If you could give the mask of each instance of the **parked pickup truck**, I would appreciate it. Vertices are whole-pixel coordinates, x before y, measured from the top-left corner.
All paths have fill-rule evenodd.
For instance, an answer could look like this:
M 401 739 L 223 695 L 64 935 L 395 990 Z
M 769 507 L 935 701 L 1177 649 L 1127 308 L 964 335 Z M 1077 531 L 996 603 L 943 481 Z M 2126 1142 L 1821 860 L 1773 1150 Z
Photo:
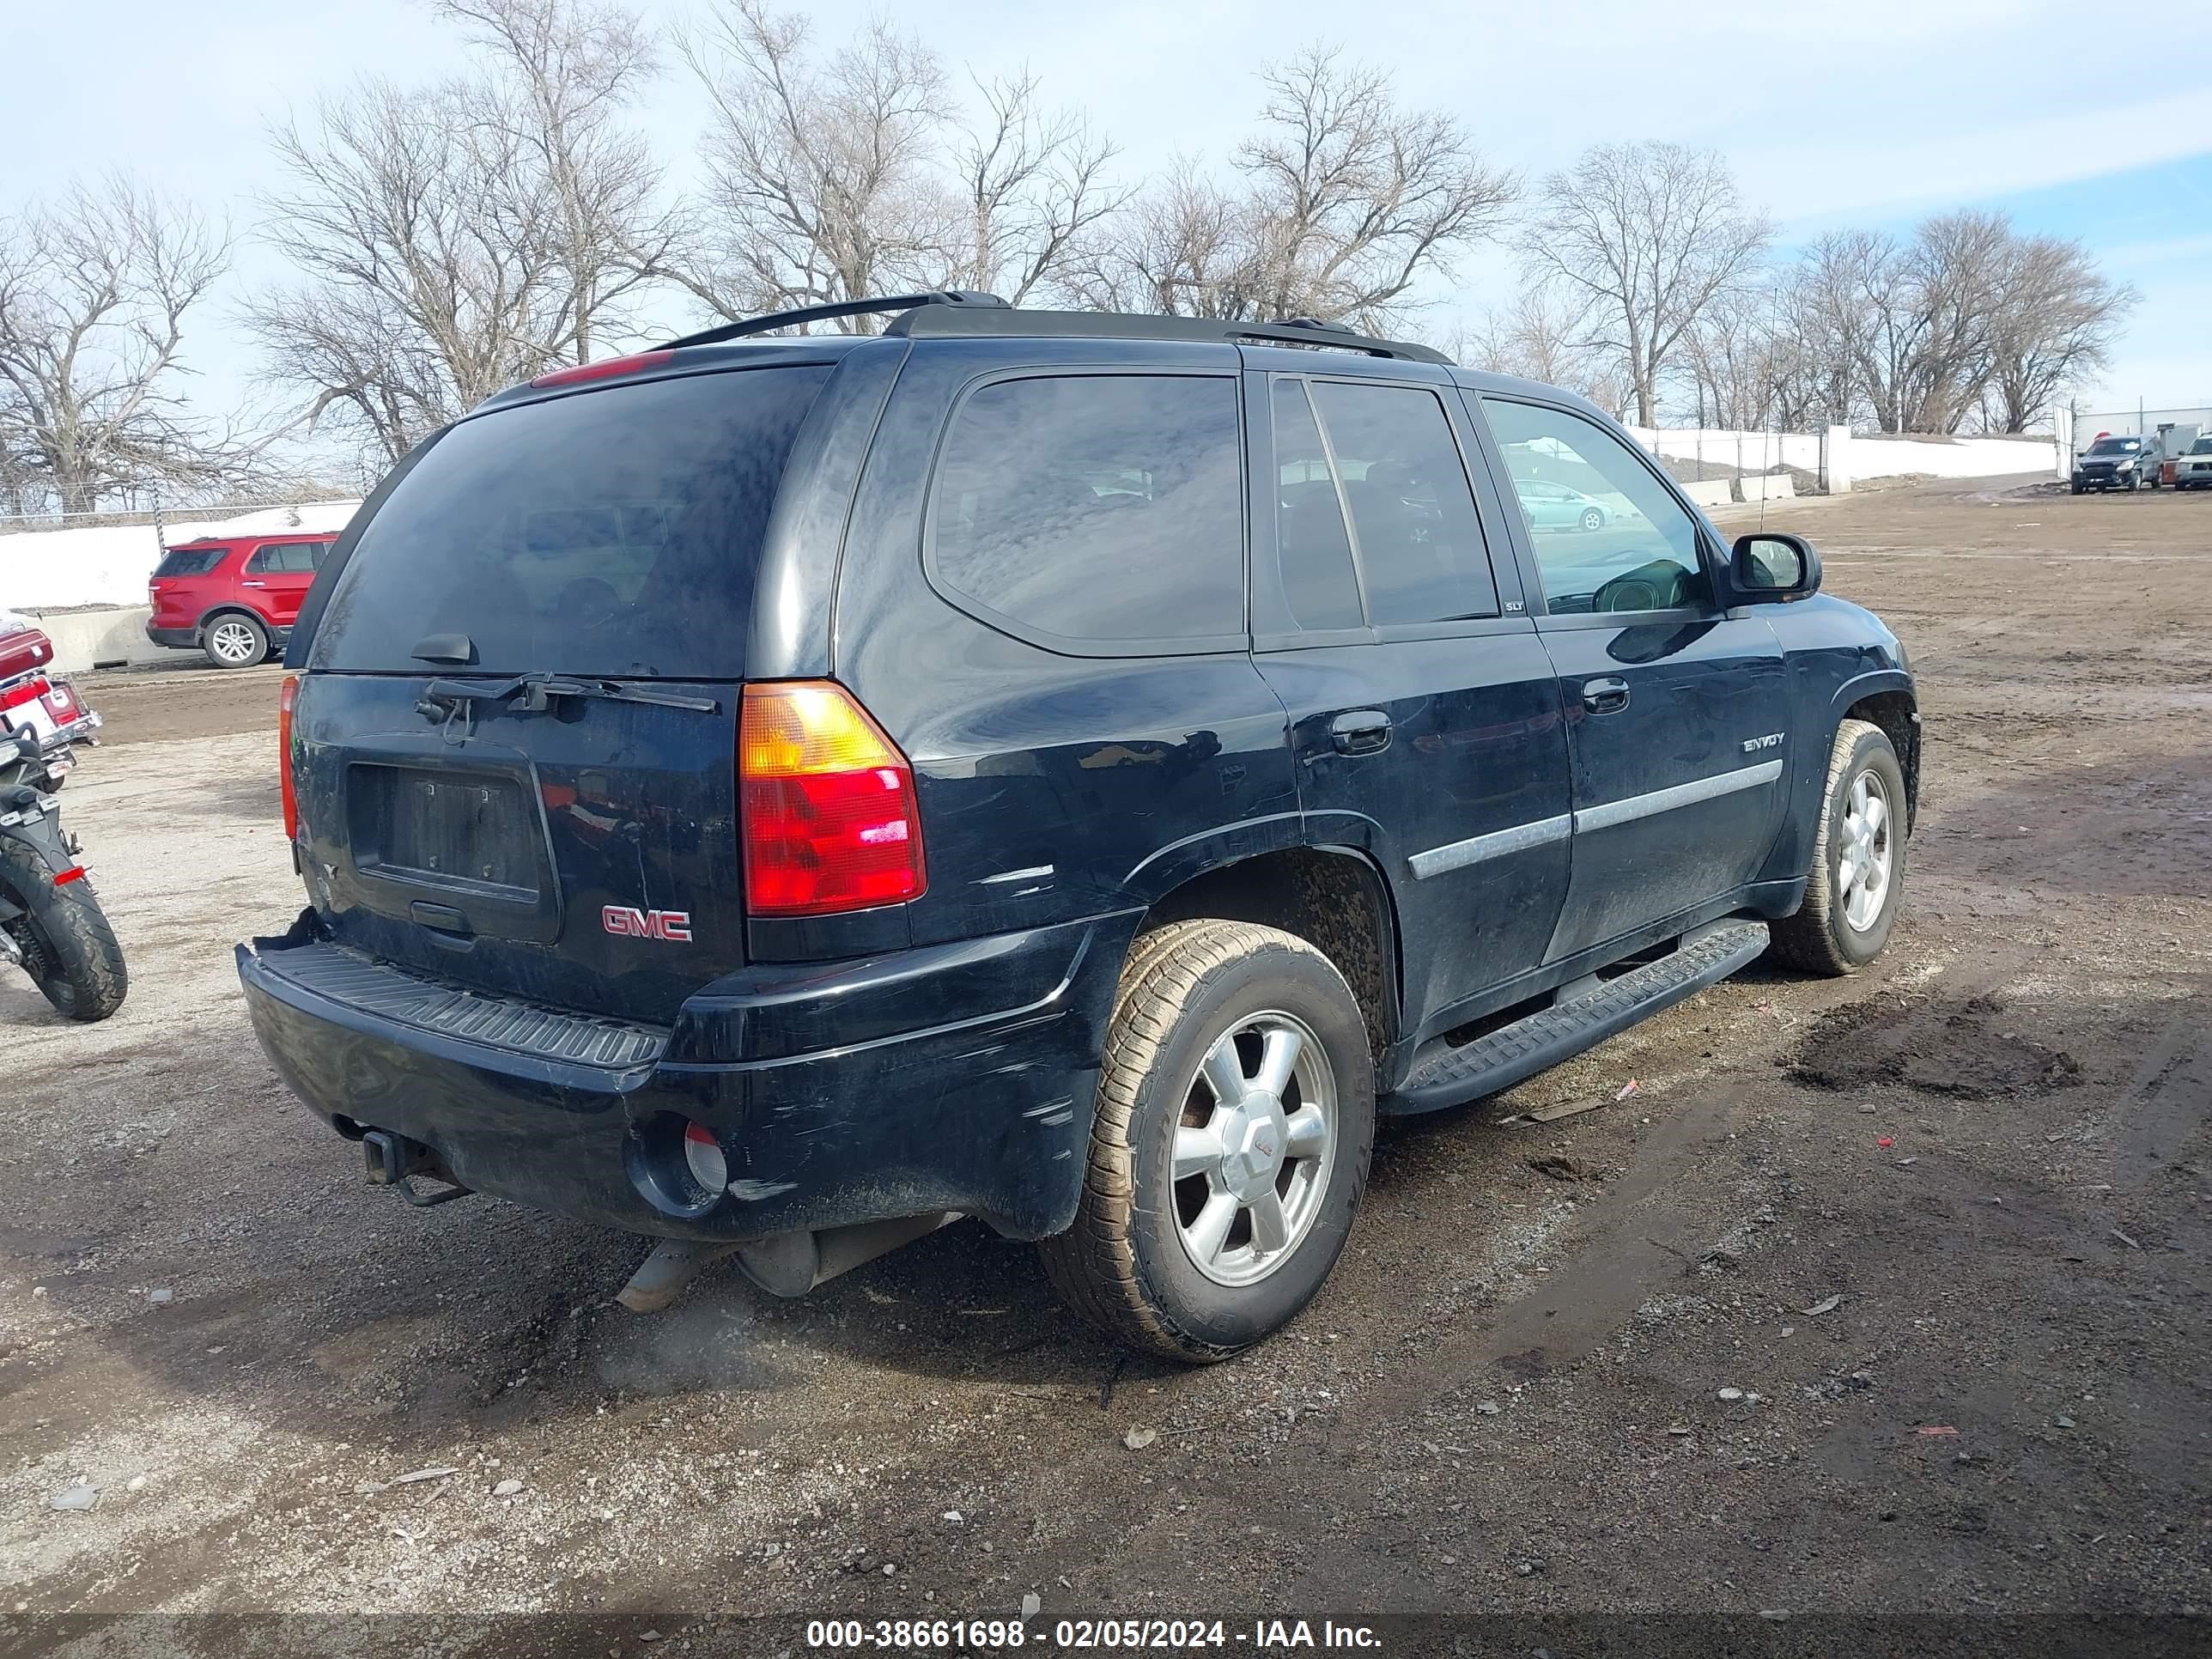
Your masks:
M 1457 368 L 1433 351 L 1321 326 L 1029 311 L 951 292 L 771 315 L 514 387 L 428 440 L 396 466 L 322 564 L 289 641 L 282 716 L 285 824 L 308 901 L 293 924 L 236 953 L 256 1035 L 295 1093 L 416 1203 L 482 1192 L 660 1239 L 623 1298 L 656 1306 L 715 1255 L 787 1294 L 960 1215 L 1040 1245 L 1048 1275 L 1079 1315 L 1136 1347 L 1199 1362 L 1232 1354 L 1291 1320 L 1331 1272 L 1359 1206 L 1378 1117 L 1452 1108 L 1514 1085 L 1759 958 L 1844 975 L 1881 952 L 1899 909 L 1922 754 L 1913 680 L 1899 640 L 1867 611 L 1825 593 L 1814 548 L 1776 531 L 1725 541 L 1613 421 L 1565 391 Z M 1538 536 L 1517 486 L 1571 471 L 1608 504 L 1602 524 Z M 866 310 L 896 313 L 882 336 L 749 337 Z

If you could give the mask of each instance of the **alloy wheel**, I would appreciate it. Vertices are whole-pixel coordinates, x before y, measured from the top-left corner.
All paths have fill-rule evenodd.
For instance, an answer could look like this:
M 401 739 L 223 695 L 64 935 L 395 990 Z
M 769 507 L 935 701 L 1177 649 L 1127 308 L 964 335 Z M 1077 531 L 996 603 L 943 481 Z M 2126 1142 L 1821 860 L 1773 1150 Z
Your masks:
M 1192 1263 L 1210 1279 L 1234 1288 L 1258 1283 L 1289 1259 L 1313 1225 L 1327 1191 L 1338 1130 L 1337 1085 L 1326 1051 L 1310 1027 L 1288 1013 L 1269 1011 L 1243 1018 L 1212 1043 L 1187 1090 L 1172 1156 L 1173 1196 L 1179 1237 Z

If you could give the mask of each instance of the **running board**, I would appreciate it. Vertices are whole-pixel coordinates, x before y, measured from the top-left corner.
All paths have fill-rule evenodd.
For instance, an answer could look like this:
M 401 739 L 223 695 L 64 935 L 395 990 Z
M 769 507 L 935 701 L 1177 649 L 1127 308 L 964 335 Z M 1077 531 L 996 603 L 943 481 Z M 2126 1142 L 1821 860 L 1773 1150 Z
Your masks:
M 1436 1051 L 1419 1062 L 1401 1089 L 1377 1103 L 1386 1115 L 1407 1115 L 1455 1106 L 1501 1091 L 1583 1051 L 1739 970 L 1765 951 L 1770 930 L 1762 921 L 1730 920 L 1694 931 L 1668 956 L 1601 983 L 1586 994 L 1535 1012 L 1458 1048 L 1429 1044 Z

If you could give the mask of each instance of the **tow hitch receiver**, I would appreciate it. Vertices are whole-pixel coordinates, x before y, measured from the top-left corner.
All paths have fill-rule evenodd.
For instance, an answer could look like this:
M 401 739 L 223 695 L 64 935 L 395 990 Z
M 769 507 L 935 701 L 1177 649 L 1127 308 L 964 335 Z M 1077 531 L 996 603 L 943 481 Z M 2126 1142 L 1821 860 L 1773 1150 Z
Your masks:
M 471 1194 L 472 1190 L 454 1181 L 434 1149 L 409 1138 L 382 1130 L 369 1130 L 362 1136 L 368 1183 L 394 1188 L 412 1206 L 428 1207 Z M 421 1175 L 445 1183 L 447 1190 L 428 1193 L 416 1190 L 410 1178 Z

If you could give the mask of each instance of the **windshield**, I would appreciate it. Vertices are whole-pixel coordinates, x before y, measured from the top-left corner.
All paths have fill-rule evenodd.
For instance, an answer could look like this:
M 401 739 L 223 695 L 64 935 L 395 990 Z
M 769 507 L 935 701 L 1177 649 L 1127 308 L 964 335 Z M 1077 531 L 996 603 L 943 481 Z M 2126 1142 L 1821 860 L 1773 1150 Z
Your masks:
M 2188 452 L 2191 455 L 2212 455 L 2212 435 L 2197 439 Z
M 543 670 L 596 677 L 741 678 L 755 570 L 767 521 L 795 434 L 830 369 L 809 365 L 709 374 L 602 388 L 464 420 L 418 460 L 368 525 L 331 592 L 310 666 L 331 670 L 425 672 L 413 653 L 428 635 L 462 633 L 474 649 L 470 666 L 495 673 Z
M 2099 440 L 2088 453 L 2094 455 L 2106 455 L 2131 453 L 2137 452 L 2141 447 L 2141 440 L 2134 438 L 2109 438 Z

